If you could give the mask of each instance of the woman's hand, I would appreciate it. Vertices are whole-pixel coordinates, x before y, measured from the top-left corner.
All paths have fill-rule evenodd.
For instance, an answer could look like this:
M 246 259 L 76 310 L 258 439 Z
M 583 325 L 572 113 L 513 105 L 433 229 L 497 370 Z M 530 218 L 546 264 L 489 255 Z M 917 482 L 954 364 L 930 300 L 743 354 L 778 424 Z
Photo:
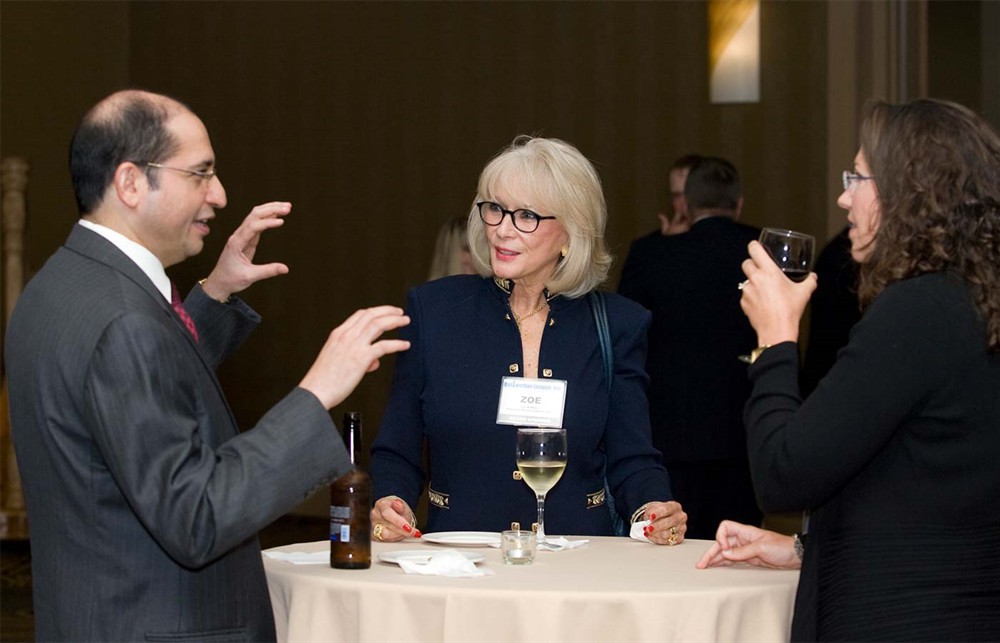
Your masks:
M 372 535 L 376 540 L 388 542 L 399 541 L 409 537 L 421 538 L 421 533 L 416 527 L 416 520 L 413 512 L 403 500 L 396 496 L 386 496 L 376 501 L 371 512 Z
M 663 545 L 675 545 L 683 542 L 687 526 L 687 515 L 678 502 L 674 501 L 666 502 L 649 502 L 645 507 L 641 519 L 650 521 L 649 525 L 645 527 L 645 535 L 653 543 Z
M 742 269 L 747 279 L 742 285 L 741 307 L 757 334 L 759 346 L 778 344 L 785 341 L 798 341 L 799 323 L 812 294 L 817 285 L 817 275 L 811 272 L 803 282 L 797 283 L 788 279 L 759 242 L 751 241 L 748 248 L 750 257 L 743 262 Z
M 798 569 L 802 565 L 795 550 L 793 537 L 784 535 L 731 521 L 722 521 L 717 531 L 716 540 L 696 564 L 696 568 L 703 569 L 710 567 L 730 565 L 741 562 L 756 566 L 784 569 Z

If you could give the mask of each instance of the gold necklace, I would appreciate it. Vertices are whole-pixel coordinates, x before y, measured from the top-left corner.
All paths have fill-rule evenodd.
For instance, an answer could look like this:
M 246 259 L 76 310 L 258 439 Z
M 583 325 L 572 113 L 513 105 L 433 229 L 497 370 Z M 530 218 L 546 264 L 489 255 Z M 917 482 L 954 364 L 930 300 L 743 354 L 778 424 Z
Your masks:
M 515 312 L 514 312 L 512 306 L 511 309 L 514 319 L 520 333 L 521 327 L 521 322 L 526 319 L 538 313 L 548 305 L 548 301 L 543 301 L 541 305 L 540 305 L 529 313 L 523 315 L 519 315 Z

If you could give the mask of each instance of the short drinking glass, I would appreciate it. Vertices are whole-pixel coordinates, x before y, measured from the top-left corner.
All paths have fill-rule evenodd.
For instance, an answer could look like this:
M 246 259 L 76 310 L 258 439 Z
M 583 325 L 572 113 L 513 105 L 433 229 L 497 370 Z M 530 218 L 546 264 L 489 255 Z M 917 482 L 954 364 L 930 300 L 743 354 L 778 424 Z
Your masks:
M 529 530 L 509 530 L 501 532 L 501 549 L 504 562 L 511 565 L 522 565 L 531 564 L 535 555 L 537 541 L 535 533 Z

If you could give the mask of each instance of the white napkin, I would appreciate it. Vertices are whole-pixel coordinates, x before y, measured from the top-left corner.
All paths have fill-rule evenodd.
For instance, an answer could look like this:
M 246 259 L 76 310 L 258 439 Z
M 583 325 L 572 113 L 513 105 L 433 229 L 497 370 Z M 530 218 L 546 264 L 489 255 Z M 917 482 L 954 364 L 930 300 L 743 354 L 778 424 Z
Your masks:
M 542 543 L 539 543 L 538 549 L 542 551 L 561 551 L 578 548 L 587 545 L 590 541 L 586 539 L 571 541 L 564 537 L 546 537 Z
M 649 525 L 651 521 L 647 520 L 643 520 L 632 524 L 630 531 L 630 538 L 645 542 L 650 542 L 645 533 L 644 528 Z
M 473 562 L 456 551 L 442 550 L 431 555 L 427 562 L 410 561 L 401 558 L 398 562 L 399 566 L 408 574 L 437 575 L 451 577 L 471 577 L 493 575 L 493 571 L 477 568 Z
M 294 564 L 329 564 L 330 558 L 330 552 L 328 551 L 310 552 L 305 552 L 293 551 L 289 552 L 283 551 L 264 551 L 263 553 L 270 558 Z

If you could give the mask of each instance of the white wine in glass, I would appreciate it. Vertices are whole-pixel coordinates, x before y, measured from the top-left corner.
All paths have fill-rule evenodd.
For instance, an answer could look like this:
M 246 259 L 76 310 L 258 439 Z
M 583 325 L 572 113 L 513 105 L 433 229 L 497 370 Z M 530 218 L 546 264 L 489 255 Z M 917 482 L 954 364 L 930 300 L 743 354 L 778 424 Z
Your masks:
M 560 479 L 566 466 L 567 456 L 566 429 L 556 428 L 518 428 L 516 443 L 516 463 L 523 479 L 536 494 L 538 519 L 537 539 L 541 546 L 545 542 L 544 519 L 544 506 L 546 494 Z

